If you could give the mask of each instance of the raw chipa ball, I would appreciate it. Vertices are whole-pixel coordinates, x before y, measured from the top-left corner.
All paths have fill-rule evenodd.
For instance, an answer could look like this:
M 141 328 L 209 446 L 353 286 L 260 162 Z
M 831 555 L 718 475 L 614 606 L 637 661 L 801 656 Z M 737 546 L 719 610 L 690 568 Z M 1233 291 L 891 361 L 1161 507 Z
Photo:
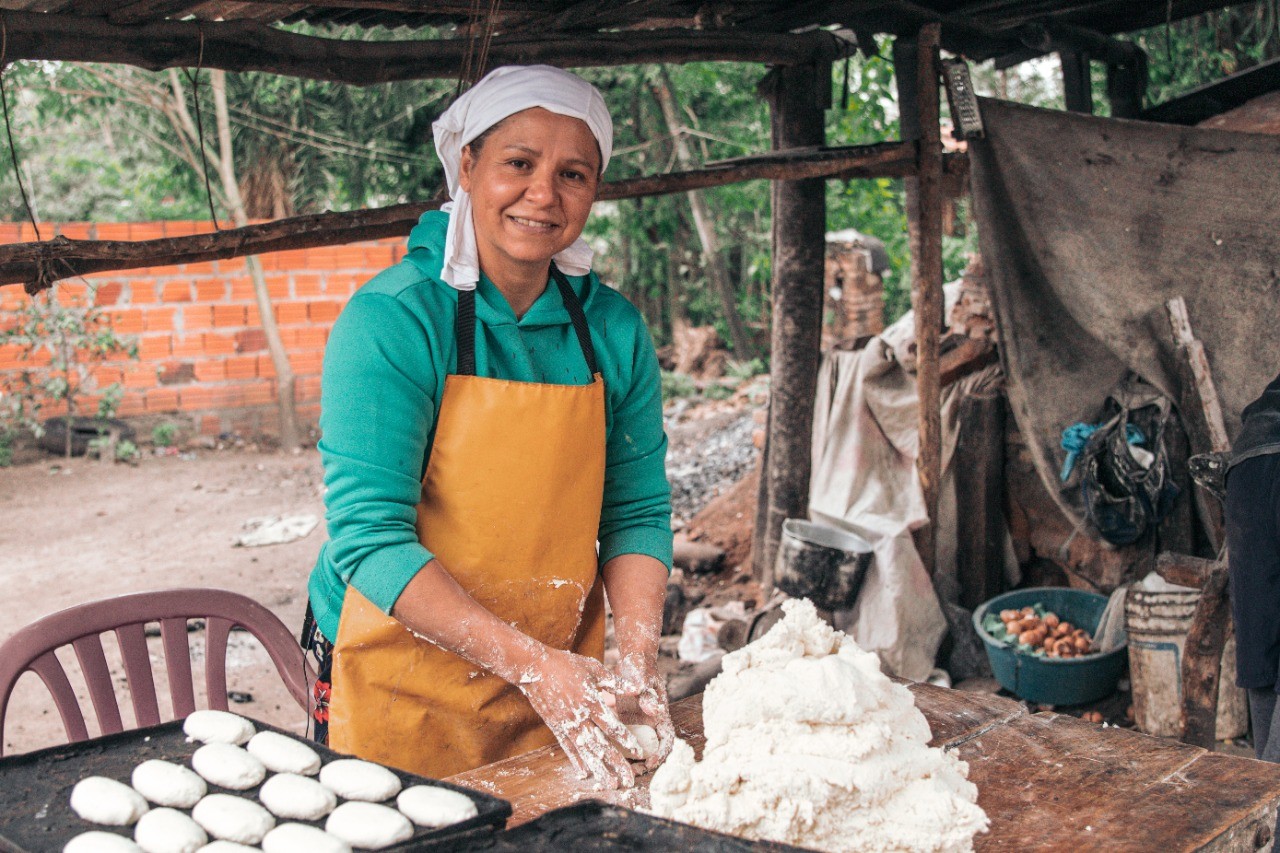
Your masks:
M 221 794 L 212 794 L 199 801 L 192 813 L 193 819 L 214 838 L 250 845 L 257 844 L 275 826 L 275 820 L 266 809 L 254 802 L 235 795 Z
M 383 766 L 359 759 L 340 759 L 329 763 L 321 769 L 319 778 L 322 784 L 344 799 L 372 802 L 382 802 L 394 796 L 401 790 L 402 784 L 398 776 Z
M 135 828 L 135 840 L 145 853 L 195 853 L 209 841 L 205 831 L 193 820 L 184 813 L 171 808 L 159 808 L 150 811 L 139 820 Z
M 397 796 L 397 806 L 402 813 L 416 824 L 427 827 L 441 827 L 456 824 L 477 816 L 478 812 L 474 801 L 463 794 L 442 787 L 419 785 L 404 790 Z
M 355 847 L 371 849 L 381 849 L 408 839 L 413 836 L 413 829 L 408 819 L 396 810 L 374 803 L 353 801 L 344 803 L 331 813 L 326 822 L 325 830 Z
M 118 826 L 128 826 L 134 824 L 149 808 L 145 799 L 134 789 L 116 780 L 100 776 L 90 776 L 75 784 L 70 797 L 70 806 L 84 820 L 103 825 Z
M 307 776 L 315 775 L 320 769 L 321 761 L 317 753 L 306 745 L 297 740 L 276 732 L 264 731 L 256 734 L 249 740 L 246 746 L 247 751 L 261 761 L 268 770 L 279 773 L 292 773 Z
M 148 800 L 157 805 L 185 809 L 193 807 L 207 792 L 207 785 L 201 777 L 186 767 L 163 760 L 152 759 L 143 762 L 134 769 L 131 779 L 134 788 Z
M 189 715 L 184 721 L 183 730 L 192 740 L 208 743 L 225 743 L 239 745 L 248 741 L 255 734 L 255 728 L 250 721 L 238 715 L 218 710 L 198 710 Z
M 352 848 L 348 843 L 316 827 L 295 823 L 287 823 L 278 826 L 266 835 L 262 843 L 264 853 L 298 853 L 302 851 L 309 853 L 352 853 Z
M 282 773 L 273 776 L 264 783 L 259 792 L 259 798 L 267 809 L 280 818 L 307 820 L 316 820 L 326 815 L 336 807 L 337 799 L 333 791 L 311 778 L 290 773 Z
M 233 790 L 246 790 L 260 784 L 266 776 L 266 769 L 259 760 L 240 747 L 225 743 L 216 742 L 207 744 L 198 749 L 192 757 L 192 764 L 196 771 L 209 782 Z

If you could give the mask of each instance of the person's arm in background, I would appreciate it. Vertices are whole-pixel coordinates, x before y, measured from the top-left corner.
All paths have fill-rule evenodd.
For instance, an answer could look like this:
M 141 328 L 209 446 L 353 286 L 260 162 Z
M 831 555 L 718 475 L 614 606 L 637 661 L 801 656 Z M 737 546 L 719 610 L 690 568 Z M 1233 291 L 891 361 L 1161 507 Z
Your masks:
M 580 774 L 590 773 L 609 786 L 630 786 L 633 777 L 627 761 L 607 742 L 602 731 L 632 749 L 634 741 L 604 700 L 605 686 L 613 677 L 595 660 L 549 648 L 512 627 L 476 602 L 420 542 L 416 525 L 422 470 L 436 410 L 437 377 L 428 330 L 399 300 L 387 294 L 373 293 L 354 297 L 335 325 L 326 352 L 323 382 L 321 451 L 325 467 L 329 554 L 341 578 L 376 606 L 421 636 L 518 686 L 551 728 Z
M 632 309 L 633 330 L 628 361 L 633 370 L 630 383 L 612 409 L 600 534 L 602 571 L 620 656 L 618 671 L 621 693 L 634 696 L 659 735 L 659 753 L 646 761 L 651 770 L 664 760 L 675 738 L 667 703 L 665 680 L 657 666 L 664 600 L 672 553 L 670 490 L 665 471 L 666 439 L 663 429 L 660 370 L 651 340 L 637 312 Z

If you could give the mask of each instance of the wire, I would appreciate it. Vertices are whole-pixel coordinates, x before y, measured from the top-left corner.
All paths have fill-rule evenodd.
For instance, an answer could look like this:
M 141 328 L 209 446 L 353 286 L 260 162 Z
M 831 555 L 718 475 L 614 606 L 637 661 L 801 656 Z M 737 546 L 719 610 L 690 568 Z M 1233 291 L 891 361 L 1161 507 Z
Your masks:
M 3 108 L 3 114 L 11 161 L 13 165 L 16 180 L 22 199 L 35 233 L 37 241 L 43 241 L 22 177 L 12 132 L 10 116 L 4 79 L 5 61 L 7 54 L 7 15 L 0 11 L 0 104 Z
M 219 224 L 212 197 L 208 168 L 208 159 L 205 148 L 204 132 L 200 106 L 199 87 L 199 75 L 202 68 L 204 49 L 204 35 L 202 25 L 198 25 L 199 43 L 197 64 L 194 76 L 184 69 L 184 73 L 192 87 L 196 121 L 197 125 L 197 144 L 199 149 L 206 192 L 206 196 L 213 226 L 216 232 L 221 230 Z

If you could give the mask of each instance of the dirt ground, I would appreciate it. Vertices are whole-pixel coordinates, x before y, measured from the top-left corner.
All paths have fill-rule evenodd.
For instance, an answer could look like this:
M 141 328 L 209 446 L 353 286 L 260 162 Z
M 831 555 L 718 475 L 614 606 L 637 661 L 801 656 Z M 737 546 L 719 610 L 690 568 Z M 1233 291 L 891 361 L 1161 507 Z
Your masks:
M 93 460 L 42 461 L 0 470 L 0 579 L 4 587 L 0 608 L 0 643 L 37 618 L 78 603 L 134 591 L 189 586 L 234 589 L 266 605 L 296 633 L 305 609 L 305 582 L 324 538 L 319 455 L 311 450 L 292 455 L 231 451 L 197 451 L 182 457 L 145 457 L 138 466 L 102 466 Z M 232 634 L 228 655 L 228 690 L 253 697 L 233 709 L 301 733 L 307 717 L 288 695 L 262 647 L 245 633 Z M 10 702 L 4 734 L 4 752 L 21 752 L 66 740 L 50 698 L 37 677 L 29 673 L 21 679 Z M 256 517 L 313 513 L 322 521 L 307 537 L 291 543 L 248 548 L 232 546 L 245 521 Z M 201 631 L 190 634 L 197 668 L 203 658 Z M 152 648 L 156 672 L 164 669 L 158 637 Z M 166 687 L 160 682 L 162 717 L 168 715 Z M 121 709 L 126 727 L 133 725 L 130 707 Z M 73 685 L 79 687 L 77 666 L 69 666 Z M 97 732 L 92 713 L 86 713 L 91 735 Z

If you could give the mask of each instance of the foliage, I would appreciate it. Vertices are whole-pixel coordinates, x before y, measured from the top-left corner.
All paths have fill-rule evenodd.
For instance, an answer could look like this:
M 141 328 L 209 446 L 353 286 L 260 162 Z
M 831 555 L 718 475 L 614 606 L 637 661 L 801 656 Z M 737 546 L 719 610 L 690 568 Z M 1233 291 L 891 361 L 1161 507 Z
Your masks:
M 689 375 L 665 370 L 661 372 L 661 395 L 664 403 L 681 398 L 694 396 L 697 392 L 697 388 L 693 379 Z
M 747 361 L 741 361 L 729 360 L 726 366 L 726 375 L 732 379 L 745 380 L 769 371 L 769 366 L 766 359 L 758 357 Z
M 178 425 L 172 422 L 166 421 L 154 426 L 152 430 L 152 438 L 153 444 L 157 447 L 169 447 L 173 445 L 178 432 Z
M 126 357 L 136 360 L 138 353 L 136 340 L 117 336 L 110 327 L 106 314 L 94 303 L 95 288 L 91 285 L 78 295 L 67 294 L 65 286 L 56 286 L 23 302 L 12 314 L 6 327 L 0 330 L 0 345 L 11 344 L 17 346 L 17 359 L 29 366 L 5 377 L 1 387 L 0 432 L 8 434 L 25 428 L 38 438 L 42 433 L 40 414 L 45 405 L 64 404 L 69 422 L 78 414 L 85 397 L 99 387 L 93 369 L 106 361 Z M 95 417 L 104 420 L 116 412 L 123 390 L 118 382 L 103 387 L 96 403 Z M 66 454 L 70 456 L 73 430 L 67 429 Z

